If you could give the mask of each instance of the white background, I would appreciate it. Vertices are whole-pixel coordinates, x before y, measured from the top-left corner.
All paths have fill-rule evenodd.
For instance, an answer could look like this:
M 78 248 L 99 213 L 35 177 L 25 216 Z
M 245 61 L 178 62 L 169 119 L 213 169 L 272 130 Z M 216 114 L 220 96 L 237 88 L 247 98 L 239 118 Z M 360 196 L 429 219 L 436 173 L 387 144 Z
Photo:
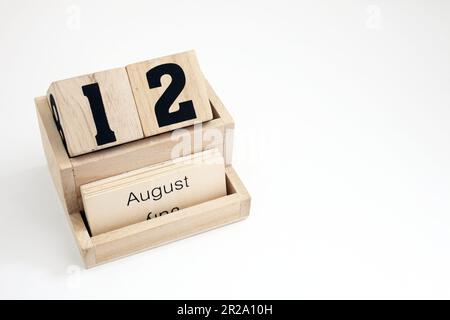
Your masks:
M 415 298 L 450 298 L 450 1 L 279 1 L 0 1 L 0 85 L 1 131 L 0 298 Z M 236 120 L 234 166 L 253 197 L 250 219 L 89 270 L 85 270 L 46 167 L 32 98 L 45 94 L 51 81 L 124 65 L 189 49 L 196 49 L 202 69 Z

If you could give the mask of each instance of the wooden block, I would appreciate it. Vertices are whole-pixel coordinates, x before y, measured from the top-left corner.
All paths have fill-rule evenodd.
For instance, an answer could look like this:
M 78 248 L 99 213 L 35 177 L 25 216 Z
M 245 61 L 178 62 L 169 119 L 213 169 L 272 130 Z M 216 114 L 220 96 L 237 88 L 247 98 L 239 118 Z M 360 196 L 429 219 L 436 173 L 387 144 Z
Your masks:
M 205 81 L 197 61 L 194 51 L 190 51 L 146 61 L 126 66 L 145 136 L 147 137 L 179 128 L 211 120 L 213 116 L 209 102 Z
M 52 83 L 47 94 L 48 99 L 58 131 L 71 157 L 102 149 L 143 138 L 143 133 L 127 74 L 125 67 L 109 70 L 59 81 Z
M 234 132 L 235 124 L 233 118 L 227 110 L 218 96 L 208 81 L 205 81 L 206 85 L 209 99 L 212 106 L 213 114 L 216 113 L 219 118 L 224 122 L 224 134 L 223 136 L 224 140 L 223 149 L 223 153 L 225 160 L 225 165 L 232 165 L 233 146 Z
M 92 239 L 89 234 L 81 214 L 77 211 L 78 212 L 72 212 L 69 216 L 69 223 L 71 227 L 73 233 L 77 242 L 77 245 L 84 262 L 87 268 L 91 267 L 96 265 L 95 250 L 93 246 Z

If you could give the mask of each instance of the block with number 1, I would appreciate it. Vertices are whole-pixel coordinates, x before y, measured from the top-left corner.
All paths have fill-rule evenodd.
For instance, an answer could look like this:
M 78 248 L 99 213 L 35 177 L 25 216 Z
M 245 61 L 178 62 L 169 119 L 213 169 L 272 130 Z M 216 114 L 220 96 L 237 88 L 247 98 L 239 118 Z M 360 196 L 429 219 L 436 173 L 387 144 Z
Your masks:
M 109 70 L 59 81 L 52 83 L 47 94 L 48 101 L 52 111 L 56 126 L 70 156 L 72 157 L 143 138 L 143 132 L 125 67 Z
M 185 52 L 128 65 L 127 70 L 145 136 L 147 137 L 190 125 L 207 121 L 212 119 L 212 112 L 203 75 L 201 71 L 194 51 Z

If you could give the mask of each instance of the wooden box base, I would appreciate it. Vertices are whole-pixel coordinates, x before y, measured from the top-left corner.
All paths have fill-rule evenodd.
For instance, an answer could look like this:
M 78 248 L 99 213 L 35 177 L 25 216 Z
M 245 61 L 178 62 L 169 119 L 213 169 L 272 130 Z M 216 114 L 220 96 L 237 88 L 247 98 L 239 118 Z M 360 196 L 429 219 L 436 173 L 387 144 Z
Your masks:
M 208 91 L 214 115 L 214 119 L 202 125 L 201 130 L 192 126 L 181 132 L 180 138 L 190 142 L 192 153 L 212 148 L 218 148 L 223 154 L 226 161 L 227 195 L 219 198 L 154 219 L 127 226 L 116 230 L 91 237 L 82 216 L 83 208 L 79 189 L 83 184 L 171 159 L 171 152 L 176 142 L 172 138 L 170 132 L 122 145 L 73 158 L 69 158 L 53 121 L 51 112 L 45 97 L 36 98 L 36 107 L 43 145 L 51 175 L 65 210 L 86 267 L 88 268 L 157 246 L 240 220 L 248 216 L 250 207 L 250 196 L 231 165 L 232 139 L 234 123 L 231 117 L 213 90 L 208 83 Z

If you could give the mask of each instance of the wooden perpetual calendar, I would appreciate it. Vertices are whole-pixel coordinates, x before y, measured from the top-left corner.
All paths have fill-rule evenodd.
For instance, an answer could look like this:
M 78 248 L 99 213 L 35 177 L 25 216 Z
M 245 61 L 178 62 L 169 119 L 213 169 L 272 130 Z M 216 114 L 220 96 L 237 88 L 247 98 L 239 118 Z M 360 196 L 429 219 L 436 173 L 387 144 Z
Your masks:
M 35 100 L 42 141 L 50 172 L 85 264 L 88 268 L 246 218 L 250 209 L 250 196 L 231 165 L 234 122 L 224 106 L 202 74 L 194 52 L 190 51 L 132 64 L 125 67 L 94 73 L 52 83 L 46 95 Z

